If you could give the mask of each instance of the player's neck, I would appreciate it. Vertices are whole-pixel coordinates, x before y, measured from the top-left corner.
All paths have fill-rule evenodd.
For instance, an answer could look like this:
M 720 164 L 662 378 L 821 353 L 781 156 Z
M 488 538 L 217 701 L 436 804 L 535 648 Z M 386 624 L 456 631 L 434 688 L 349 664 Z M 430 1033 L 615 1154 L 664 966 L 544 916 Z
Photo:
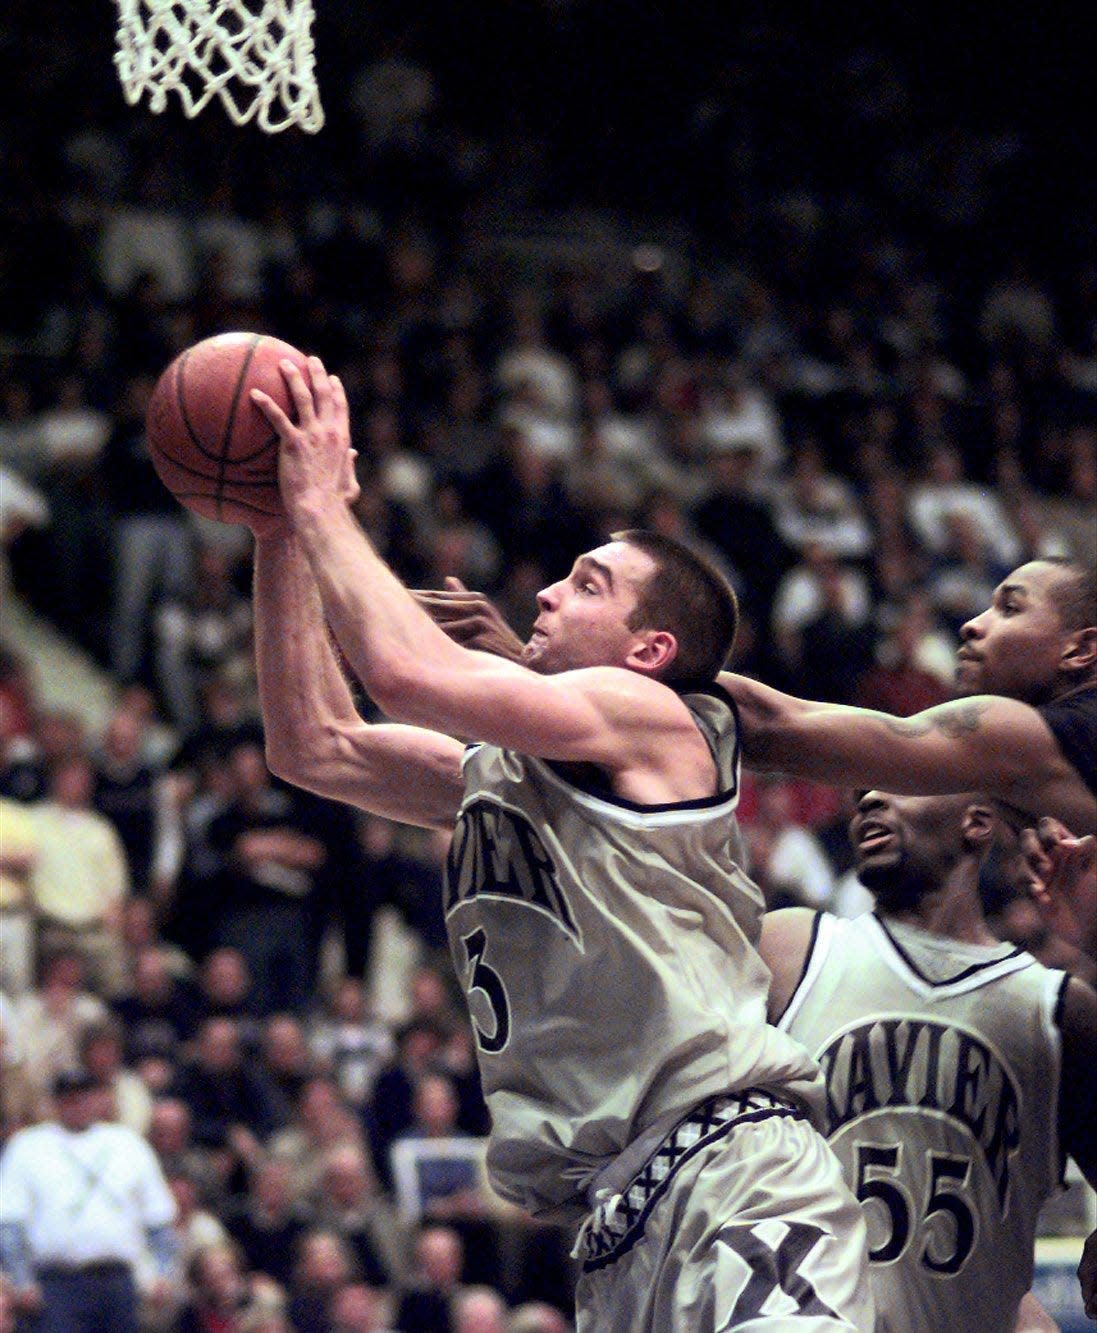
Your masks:
M 991 946 L 999 942 L 987 925 L 978 893 L 978 871 L 976 866 L 962 863 L 951 871 L 940 886 L 922 896 L 915 905 L 899 907 L 882 906 L 878 909 L 886 919 L 900 922 L 957 942 Z

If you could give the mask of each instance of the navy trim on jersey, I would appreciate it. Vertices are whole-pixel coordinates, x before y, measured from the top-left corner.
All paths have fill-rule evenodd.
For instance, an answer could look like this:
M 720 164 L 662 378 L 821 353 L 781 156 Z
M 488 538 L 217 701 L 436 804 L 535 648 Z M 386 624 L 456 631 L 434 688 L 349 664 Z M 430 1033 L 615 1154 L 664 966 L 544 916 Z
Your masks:
M 908 968 L 927 985 L 933 987 L 941 987 L 955 984 L 987 968 L 995 967 L 1008 960 L 1019 956 L 1025 951 L 1019 946 L 1006 953 L 991 959 L 971 964 L 952 976 L 936 980 L 926 975 L 889 930 L 886 921 L 877 910 L 873 915 L 891 944 Z
M 618 807 L 640 813 L 655 813 L 698 810 L 720 806 L 738 796 L 741 747 L 741 729 L 739 712 L 733 697 L 715 681 L 698 686 L 675 686 L 673 691 L 681 697 L 685 694 L 707 694 L 726 704 L 731 710 L 734 721 L 734 747 L 731 766 L 734 777 L 732 786 L 709 797 L 677 802 L 646 804 L 632 801 L 613 792 L 608 782 L 583 781 L 580 774 L 593 768 L 601 776 L 603 771 L 592 765 L 545 759 L 541 760 L 555 775 L 567 784 L 588 795 Z M 720 763 L 710 736 L 695 716 L 694 722 L 709 749 L 719 774 Z
M 1064 973 L 1063 979 L 1061 983 L 1053 1012 L 1053 1022 L 1061 1031 L 1066 1000 L 1067 989 L 1071 978 L 1069 973 Z
M 803 961 L 799 976 L 780 1014 L 770 1022 L 773 1027 L 781 1023 L 798 992 L 806 979 L 817 943 L 823 913 L 817 910 L 814 915 L 808 946 Z

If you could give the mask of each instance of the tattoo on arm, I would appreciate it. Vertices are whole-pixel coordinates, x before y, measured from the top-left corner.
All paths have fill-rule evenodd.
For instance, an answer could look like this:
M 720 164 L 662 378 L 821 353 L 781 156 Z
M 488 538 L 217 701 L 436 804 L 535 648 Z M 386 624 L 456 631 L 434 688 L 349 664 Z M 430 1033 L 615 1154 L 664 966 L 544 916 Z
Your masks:
M 885 718 L 884 725 L 895 734 L 908 737 L 921 737 L 936 730 L 952 739 L 976 732 L 980 729 L 982 715 L 990 706 L 989 701 L 964 701 L 940 706 L 933 710 L 931 715 L 909 718 Z

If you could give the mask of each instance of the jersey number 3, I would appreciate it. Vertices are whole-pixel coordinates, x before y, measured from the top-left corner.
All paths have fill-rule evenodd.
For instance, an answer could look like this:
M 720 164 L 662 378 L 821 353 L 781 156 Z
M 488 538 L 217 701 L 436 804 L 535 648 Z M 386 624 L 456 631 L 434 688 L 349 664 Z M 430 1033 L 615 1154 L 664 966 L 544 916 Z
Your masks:
M 486 1033 L 473 1016 L 473 1025 L 480 1048 L 487 1053 L 496 1054 L 503 1050 L 509 1040 L 510 1030 L 510 1014 L 508 997 L 502 979 L 494 969 L 483 961 L 488 945 L 487 937 L 483 929 L 479 928 L 461 939 L 471 971 L 468 982 L 468 994 L 471 1011 L 474 992 L 479 991 L 485 996 L 494 1020 L 494 1032 Z
M 928 1194 L 922 1216 L 923 1223 L 938 1214 L 948 1214 L 952 1221 L 953 1244 L 936 1253 L 928 1239 L 921 1249 L 920 1262 L 928 1270 L 942 1276 L 954 1276 L 962 1269 L 972 1250 L 975 1240 L 975 1221 L 967 1200 L 957 1190 L 965 1186 L 970 1170 L 970 1159 L 942 1154 L 930 1154 L 929 1159 L 930 1177 Z M 889 1233 L 885 1240 L 869 1252 L 869 1261 L 883 1264 L 895 1262 L 902 1256 L 910 1239 L 912 1224 L 912 1206 L 909 1192 L 899 1181 L 900 1144 L 878 1145 L 859 1143 L 857 1147 L 856 1193 L 859 1200 L 876 1199 L 887 1209 L 890 1223 Z

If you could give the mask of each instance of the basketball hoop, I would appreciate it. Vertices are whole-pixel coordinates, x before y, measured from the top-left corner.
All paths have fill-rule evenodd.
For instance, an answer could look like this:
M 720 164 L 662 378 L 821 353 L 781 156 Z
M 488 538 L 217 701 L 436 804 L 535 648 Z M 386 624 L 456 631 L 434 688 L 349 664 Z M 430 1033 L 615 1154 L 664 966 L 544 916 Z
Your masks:
M 317 133 L 325 122 L 316 81 L 311 27 L 314 16 L 311 0 L 115 0 L 118 16 L 115 62 L 128 104 L 135 105 L 147 91 L 151 112 L 160 113 L 166 108 L 168 93 L 177 92 L 187 118 L 194 118 L 214 96 L 219 97 L 232 121 L 240 126 L 252 120 L 266 133 L 275 133 L 296 124 L 309 133 Z

